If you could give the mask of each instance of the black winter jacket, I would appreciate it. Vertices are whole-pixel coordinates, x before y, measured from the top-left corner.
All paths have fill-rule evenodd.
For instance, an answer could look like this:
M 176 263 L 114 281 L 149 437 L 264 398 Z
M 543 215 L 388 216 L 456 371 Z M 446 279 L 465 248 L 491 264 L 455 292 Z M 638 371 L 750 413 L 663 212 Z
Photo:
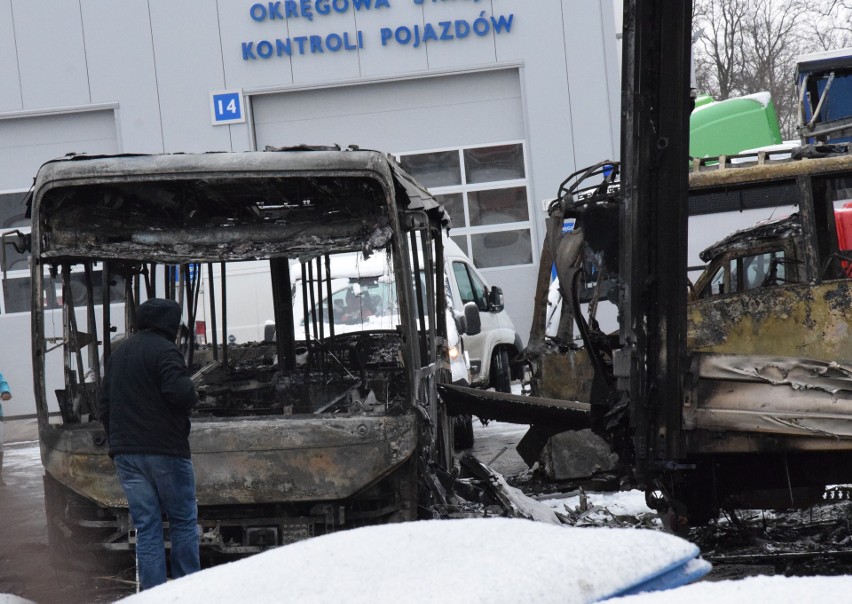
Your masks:
M 101 419 L 107 432 L 110 456 L 121 453 L 161 454 L 187 458 L 191 456 L 188 438 L 190 427 L 189 415 L 198 400 L 183 357 L 174 342 L 180 324 L 181 314 L 179 305 L 174 300 L 152 299 L 143 303 L 137 311 L 136 320 L 138 332 L 115 348 L 108 360 L 99 408 Z

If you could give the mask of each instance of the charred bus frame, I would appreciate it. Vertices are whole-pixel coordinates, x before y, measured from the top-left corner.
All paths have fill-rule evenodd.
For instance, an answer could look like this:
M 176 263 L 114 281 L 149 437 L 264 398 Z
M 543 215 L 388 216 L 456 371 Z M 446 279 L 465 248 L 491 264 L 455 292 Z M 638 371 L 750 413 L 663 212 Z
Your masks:
M 84 552 L 132 549 L 132 528 L 96 410 L 104 363 L 122 330 L 132 334 L 134 307 L 148 297 L 169 297 L 182 302 L 187 328 L 182 344 L 194 381 L 205 396 L 193 414 L 190 441 L 195 463 L 203 553 L 241 555 L 342 528 L 416 518 L 425 513 L 435 492 L 433 469 L 451 464 L 449 424 L 436 395 L 436 384 L 446 379 L 441 361 L 444 327 L 441 229 L 447 217 L 430 195 L 383 153 L 360 150 L 274 149 L 265 152 L 168 155 L 75 157 L 48 162 L 38 172 L 31 200 L 32 314 L 34 380 L 51 545 L 59 560 Z M 329 280 L 329 255 L 356 252 L 384 255 L 396 289 L 396 328 L 334 333 L 334 322 L 305 312 L 305 340 L 293 340 L 293 305 L 320 301 Z M 274 332 L 261 341 L 232 346 L 228 340 L 227 271 L 232 262 L 266 259 L 274 305 Z M 61 355 L 65 387 L 55 393 L 62 421 L 52 420 L 44 376 L 56 363 L 53 355 Z M 206 300 L 212 344 L 197 345 L 193 334 L 200 298 Z M 43 300 L 58 291 L 61 299 L 61 325 Z M 301 266 L 303 291 L 291 292 L 290 266 Z

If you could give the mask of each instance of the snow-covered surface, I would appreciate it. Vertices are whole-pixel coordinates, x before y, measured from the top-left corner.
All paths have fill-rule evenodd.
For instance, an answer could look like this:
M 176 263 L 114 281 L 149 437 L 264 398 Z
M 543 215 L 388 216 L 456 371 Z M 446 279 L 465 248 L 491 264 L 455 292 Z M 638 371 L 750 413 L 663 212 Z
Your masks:
M 771 101 L 771 93 L 764 91 L 742 96 L 740 98 L 753 100 L 759 103 L 764 107 L 768 106 Z
M 185 602 L 249 601 L 350 602 L 415 602 L 419 599 L 434 602 L 570 602 L 591 601 L 591 596 L 615 580 L 608 571 L 629 569 L 638 555 L 654 561 L 683 552 L 685 542 L 654 530 L 562 527 L 524 520 L 491 519 L 487 520 L 448 520 L 376 527 L 363 531 L 383 529 L 373 536 L 351 530 L 303 542 L 200 573 L 132 597 L 129 602 Z M 716 582 L 705 581 L 674 589 L 607 600 L 619 604 L 700 604 L 772 602 L 776 604 L 796 604 L 813 601 L 846 602 L 852 592 L 852 577 L 787 577 L 775 576 Z M 584 496 L 590 512 L 605 510 L 612 516 L 639 516 L 648 512 L 641 490 L 612 493 L 587 492 Z M 37 442 L 6 442 L 3 475 L 15 478 L 42 472 Z M 579 509 L 582 497 L 553 495 L 540 502 L 558 512 Z M 477 430 L 506 433 L 524 433 L 526 426 L 493 422 Z M 648 534 L 666 538 L 649 552 L 644 544 L 634 552 L 632 538 L 643 539 Z M 31 604 L 30 600 L 0 593 L 0 604 Z M 397 570 L 403 558 L 411 562 L 404 579 Z M 388 592 L 388 600 L 377 596 L 382 588 L 401 590 Z M 412 531 L 428 524 L 429 535 Z M 516 580 L 529 591 L 523 593 L 515 585 Z M 446 526 L 444 531 L 430 532 L 437 525 Z M 310 587 L 308 595 L 293 590 Z M 504 530 L 505 522 L 511 523 L 512 531 Z M 476 523 L 475 530 L 469 530 L 466 523 Z M 311 559 L 311 551 L 321 558 Z
M 34 604 L 31 600 L 24 599 L 14 595 L 8 594 L 0 594 L 0 604 Z
M 3 469 L 4 475 L 9 475 L 15 473 L 23 473 L 35 470 L 40 474 L 42 467 L 38 442 L 27 442 L 11 443 L 7 442 L 4 448 L 4 454 Z
M 588 509 L 593 507 L 604 509 L 616 517 L 630 516 L 637 516 L 655 513 L 646 505 L 644 492 L 637 490 L 614 492 L 596 492 L 586 493 L 584 497 Z M 570 497 L 558 497 L 541 499 L 541 503 L 545 504 L 558 511 L 565 509 L 573 510 L 581 506 L 581 500 L 583 496 L 578 494 Z
M 804 63 L 808 63 L 845 57 L 852 57 L 852 47 L 848 47 L 833 50 L 810 53 L 801 55 L 795 58 L 798 65 L 802 65 Z
M 491 518 L 412 522 L 355 529 L 314 538 L 194 574 L 122 600 L 130 604 L 185 602 L 227 603 L 239 601 L 256 603 L 288 601 L 304 603 L 352 603 L 443 602 L 580 603 L 597 601 L 621 593 L 649 577 L 689 561 L 699 553 L 695 545 L 667 533 L 643 530 L 563 527 L 520 519 Z
M 726 100 L 734 101 L 739 100 L 749 100 L 754 101 L 765 107 L 772 101 L 770 92 L 762 91 L 764 92 L 759 92 L 732 98 Z M 723 101 L 719 101 L 713 100 L 713 101 L 697 107 L 692 111 L 693 114 L 697 113 L 710 107 L 714 107 Z
M 852 576 L 801 577 L 761 576 L 732 581 L 702 582 L 665 591 L 652 592 L 608 600 L 606 604 L 755 604 L 761 602 L 770 602 L 774 604 L 799 604 L 807 602 L 821 602 L 832 603 L 849 602 L 852 591 Z

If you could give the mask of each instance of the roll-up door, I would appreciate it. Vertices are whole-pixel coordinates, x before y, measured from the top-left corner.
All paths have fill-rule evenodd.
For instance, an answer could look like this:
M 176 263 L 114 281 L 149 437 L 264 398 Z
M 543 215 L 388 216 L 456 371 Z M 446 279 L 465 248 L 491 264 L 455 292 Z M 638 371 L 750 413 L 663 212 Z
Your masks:
M 39 167 L 46 161 L 72 153 L 117 153 L 119 149 L 114 110 L 103 110 L 4 118 L 0 118 L 0 191 L 29 187 Z
M 519 75 L 517 68 L 447 76 L 431 77 L 254 96 L 252 100 L 257 147 L 304 144 L 323 145 L 330 144 L 351 145 L 392 152 L 464 146 L 525 138 Z

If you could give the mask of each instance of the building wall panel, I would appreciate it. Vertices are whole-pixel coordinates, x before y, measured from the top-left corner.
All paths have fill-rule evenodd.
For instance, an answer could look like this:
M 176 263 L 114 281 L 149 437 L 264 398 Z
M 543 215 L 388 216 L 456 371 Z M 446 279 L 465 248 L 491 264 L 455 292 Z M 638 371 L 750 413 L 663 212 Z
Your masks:
M 12 0 L 0 0 L 0 83 L 0 113 L 14 111 L 22 110 L 22 103 L 15 32 L 13 23 Z
M 118 103 L 118 115 L 121 151 L 151 153 L 163 152 L 163 140 L 154 53 L 147 0 L 125 0 L 119 3 L 108 0 L 82 0 L 82 12 L 86 43 L 88 71 L 91 84 L 92 103 Z
M 300 144 L 350 144 L 391 152 L 400 152 L 485 143 L 524 138 L 524 132 L 517 70 L 501 70 L 490 72 L 429 78 L 260 96 L 253 100 L 258 147 Z
M 12 4 L 23 110 L 77 106 L 87 104 L 91 102 L 80 6 L 78 2 L 50 2 L 26 0 L 13 0 Z
M 164 145 L 164 152 L 226 151 L 231 149 L 230 126 L 211 126 L 210 93 L 225 87 L 222 63 L 222 48 L 219 35 L 220 22 L 215 3 L 204 0 L 185 0 L 177 3 L 166 0 L 150 0 L 151 24 Z

